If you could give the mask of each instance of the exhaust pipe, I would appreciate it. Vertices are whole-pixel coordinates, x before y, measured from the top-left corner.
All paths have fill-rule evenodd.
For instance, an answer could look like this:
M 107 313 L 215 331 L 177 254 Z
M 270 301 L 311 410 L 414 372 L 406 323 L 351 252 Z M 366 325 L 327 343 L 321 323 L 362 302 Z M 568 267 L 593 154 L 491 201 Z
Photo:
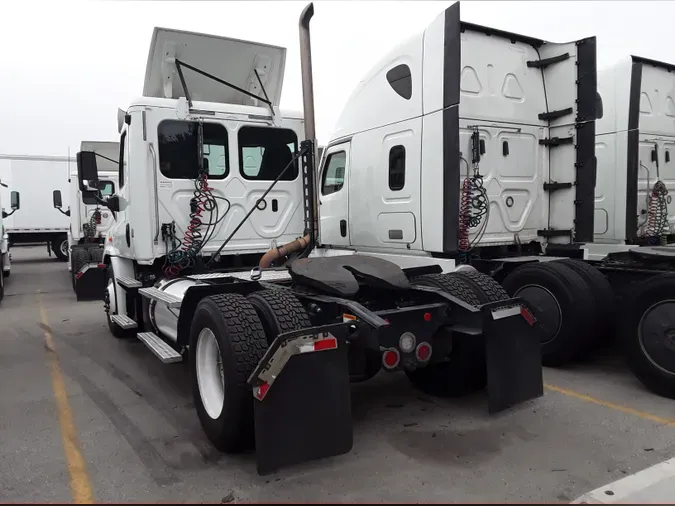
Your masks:
M 270 250 L 263 255 L 259 262 L 259 267 L 262 269 L 269 268 L 272 263 L 273 262 L 280 258 L 289 256 L 291 254 L 306 248 L 310 245 L 310 236 L 306 235 L 297 239 L 278 248 Z
M 303 97 L 304 118 L 305 126 L 305 138 L 316 144 L 315 118 L 314 105 L 313 80 L 309 23 L 314 14 L 314 10 L 313 3 L 309 3 L 304 9 L 301 14 L 299 22 L 300 42 L 300 51 Z
M 313 160 L 317 160 L 317 154 L 314 105 L 313 84 L 309 23 L 314 14 L 313 3 L 309 3 L 302 11 L 299 22 L 300 50 L 304 113 L 305 139 L 312 141 L 314 147 Z M 304 254 L 308 254 L 313 246 L 311 232 L 306 235 L 280 247 L 272 249 L 265 253 L 259 261 L 259 268 L 267 268 L 276 260 L 301 250 L 305 250 Z M 314 229 L 314 236 L 316 239 L 318 225 L 317 221 L 318 211 L 317 199 L 315 194 L 313 198 L 314 217 L 312 225 Z M 314 188 L 316 188 L 316 173 L 314 173 Z

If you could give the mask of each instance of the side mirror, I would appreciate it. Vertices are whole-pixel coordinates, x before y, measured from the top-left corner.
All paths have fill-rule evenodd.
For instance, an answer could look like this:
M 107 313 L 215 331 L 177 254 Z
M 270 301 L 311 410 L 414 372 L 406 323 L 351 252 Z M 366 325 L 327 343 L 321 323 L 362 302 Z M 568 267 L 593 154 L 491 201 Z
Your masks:
M 117 195 L 113 195 L 106 200 L 106 205 L 113 213 L 115 212 L 119 212 L 120 210 L 120 205 L 119 198 Z
M 62 206 L 62 196 L 60 190 L 54 190 L 53 193 L 53 206 L 59 210 Z
M 89 151 L 82 151 L 77 153 L 77 165 L 79 186 L 81 191 L 94 190 L 94 191 L 98 190 L 98 184 L 97 186 L 98 176 L 97 165 L 95 152 Z M 93 188 L 89 188 L 88 185 L 92 185 L 93 182 Z
M 13 211 L 20 209 L 20 195 L 18 191 L 12 191 L 11 194 L 10 198 L 11 208 Z

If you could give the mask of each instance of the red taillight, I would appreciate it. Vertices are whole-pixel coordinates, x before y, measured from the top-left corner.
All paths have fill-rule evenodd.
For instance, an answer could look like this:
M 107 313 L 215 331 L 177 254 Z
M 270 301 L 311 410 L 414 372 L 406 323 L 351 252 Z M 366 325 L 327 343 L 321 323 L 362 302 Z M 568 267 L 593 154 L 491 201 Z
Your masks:
M 79 279 L 83 276 L 83 272 L 79 271 L 75 274 L 75 279 Z
M 389 349 L 384 352 L 382 357 L 382 361 L 385 368 L 390 369 L 395 369 L 398 365 L 400 360 L 400 356 L 397 350 L 393 349 Z
M 105 269 L 106 267 L 106 265 L 102 263 L 101 263 L 96 266 L 100 269 Z
M 432 353 L 432 349 L 430 344 L 424 342 L 419 344 L 416 350 L 416 357 L 418 361 L 423 362 L 427 362 L 430 358 Z
M 424 320 L 428 322 L 431 321 L 432 317 L 432 314 L 428 312 L 424 314 Z
M 536 320 L 531 312 L 526 308 L 522 306 L 521 307 L 521 312 L 520 310 L 521 315 L 531 327 L 534 324 Z

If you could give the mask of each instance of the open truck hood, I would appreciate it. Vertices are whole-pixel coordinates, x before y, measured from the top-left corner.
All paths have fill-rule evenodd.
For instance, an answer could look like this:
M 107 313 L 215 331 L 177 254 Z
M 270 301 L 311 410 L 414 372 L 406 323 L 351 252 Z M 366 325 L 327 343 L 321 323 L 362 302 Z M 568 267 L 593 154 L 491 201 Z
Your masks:
M 97 156 L 97 166 L 99 172 L 113 172 L 117 173 L 119 170 L 118 162 L 119 158 L 119 142 L 100 141 L 81 141 L 80 151 L 93 151 L 103 156 Z
M 285 68 L 286 48 L 247 41 L 198 33 L 155 27 L 153 32 L 147 64 L 143 95 L 148 97 L 167 98 L 179 98 L 185 95 L 173 58 L 192 66 L 262 98 L 265 96 L 261 89 L 254 71 L 257 70 L 268 97 L 274 106 L 279 106 Z M 245 105 L 254 104 L 254 99 L 236 90 L 183 67 L 183 72 L 190 97 L 193 101 L 199 101 Z

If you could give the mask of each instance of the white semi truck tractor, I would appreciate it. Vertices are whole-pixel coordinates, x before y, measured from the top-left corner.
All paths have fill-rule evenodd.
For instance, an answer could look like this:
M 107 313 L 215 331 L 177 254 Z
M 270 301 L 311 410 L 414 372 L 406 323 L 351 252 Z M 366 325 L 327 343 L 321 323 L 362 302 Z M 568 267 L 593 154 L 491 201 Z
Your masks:
M 7 232 L 4 225 L 5 219 L 13 213 L 19 208 L 19 194 L 15 192 L 11 194 L 11 211 L 7 212 L 3 206 L 2 193 L 0 190 L 0 302 L 4 298 L 5 286 L 5 278 L 10 277 L 11 267 L 11 258 L 9 250 L 9 240 Z M 8 186 L 0 180 L 0 188 L 7 188 Z
M 650 245 L 667 243 L 674 219 L 669 191 L 675 184 L 672 174 L 674 74 L 672 66 L 634 57 L 597 77 L 595 37 L 559 44 L 460 22 L 458 3 L 421 36 L 413 37 L 393 50 L 363 78 L 347 102 L 323 154 L 319 175 L 321 246 L 314 255 L 366 254 L 416 265 L 452 262 L 451 269 L 472 268 L 497 280 L 510 296 L 521 297 L 531 303 L 542 329 L 541 351 L 544 365 L 561 366 L 610 342 L 617 334 L 635 375 L 652 391 L 675 399 L 675 306 L 668 302 L 675 288 L 675 248 Z M 432 44 L 433 34 L 454 32 L 461 34 L 442 46 Z
M 102 262 L 104 242 L 107 232 L 115 221 L 114 213 L 101 204 L 101 199 L 114 194 L 118 183 L 119 165 L 118 167 L 119 142 L 91 141 L 82 141 L 81 150 L 96 153 L 99 169 L 98 188 L 96 192 L 81 189 L 75 165 L 68 180 L 70 200 L 67 210 L 63 210 L 63 197 L 60 189 L 53 190 L 53 206 L 70 219 L 68 235 L 70 258 L 69 268 L 72 285 L 78 300 L 99 299 L 105 287 L 105 266 Z
M 304 114 L 279 109 L 286 53 L 282 47 L 156 27 L 153 34 L 142 97 L 132 103 L 120 117 L 120 178 L 115 194 L 102 200 L 117 217 L 105 240 L 103 263 L 108 267 L 103 313 L 114 338 L 139 338 L 165 364 L 189 359 L 195 406 L 205 434 L 221 451 L 238 452 L 255 444 L 258 472 L 264 474 L 285 465 L 348 452 L 352 446 L 350 382 L 368 380 L 380 371 L 404 372 L 418 388 L 433 395 L 454 396 L 487 388 L 489 410 L 494 413 L 543 394 L 539 324 L 522 298 L 511 298 L 488 275 L 454 270 L 455 261 L 428 257 L 425 262 L 410 262 L 408 255 L 330 255 L 336 227 L 343 229 L 315 182 L 316 148 L 309 26 L 313 11 L 312 3 L 301 13 L 300 32 Z M 426 83 L 433 104 L 442 104 L 447 79 L 456 69 L 459 46 L 446 58 L 445 51 L 464 36 L 456 8 L 445 11 L 417 40 L 419 51 L 418 71 L 426 60 L 432 68 Z M 98 189 L 98 158 L 91 150 L 78 153 L 78 173 L 84 189 Z M 407 130 L 390 138 L 392 142 L 412 135 Z M 398 229 L 410 221 L 406 215 L 397 218 Z M 384 216 L 386 226 L 393 227 L 391 217 Z M 331 174 L 338 186 L 339 169 Z

